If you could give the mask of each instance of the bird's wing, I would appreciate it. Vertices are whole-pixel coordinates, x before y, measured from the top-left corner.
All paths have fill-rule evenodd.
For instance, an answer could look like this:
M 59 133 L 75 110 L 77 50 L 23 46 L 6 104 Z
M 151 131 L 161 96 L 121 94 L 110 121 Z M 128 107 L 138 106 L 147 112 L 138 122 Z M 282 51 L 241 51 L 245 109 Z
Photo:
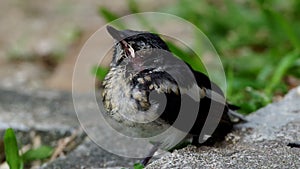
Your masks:
M 197 84 L 203 88 L 205 88 L 207 92 L 205 92 L 206 97 L 208 97 L 215 100 L 223 100 L 224 98 L 224 101 L 223 101 L 228 109 L 228 111 L 227 113 L 231 122 L 236 123 L 245 122 L 247 121 L 244 116 L 236 112 L 236 110 L 238 110 L 241 108 L 235 105 L 231 104 L 229 104 L 226 100 L 225 102 L 225 97 L 222 90 L 213 82 L 210 81 L 208 77 L 204 74 L 200 72 L 194 71 L 190 66 L 191 72 L 192 70 L 197 80 Z M 212 97 L 212 94 L 213 92 L 215 97 Z

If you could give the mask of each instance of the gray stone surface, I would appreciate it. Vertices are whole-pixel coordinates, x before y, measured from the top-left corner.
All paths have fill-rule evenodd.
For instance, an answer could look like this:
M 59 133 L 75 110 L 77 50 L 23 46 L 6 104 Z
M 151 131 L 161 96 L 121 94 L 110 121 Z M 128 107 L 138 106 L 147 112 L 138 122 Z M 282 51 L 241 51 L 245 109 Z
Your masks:
M 3 139 L 3 134 L 6 128 L 11 127 L 16 131 L 17 137 L 21 147 L 31 142 L 32 132 L 33 132 L 41 136 L 42 144 L 56 146 L 59 139 L 68 136 L 80 127 L 80 125 L 75 112 L 73 104 L 72 95 L 69 93 L 50 91 L 26 91 L 20 92 L 0 89 L 0 139 Z M 77 143 L 84 142 L 72 152 L 65 157 L 59 158 L 43 167 L 51 169 L 54 168 L 79 168 L 128 166 L 132 166 L 136 159 L 126 159 L 105 151 L 98 146 L 83 135 L 79 135 L 75 142 Z M 80 95 L 79 104 L 87 111 L 89 111 L 86 95 Z M 126 145 L 123 145 L 124 151 L 126 151 Z M 99 133 L 99 137 L 101 137 L 101 133 Z
M 0 90 L 0 129 L 4 129 L 8 127 L 11 127 L 17 130 L 26 131 L 33 129 L 44 131 L 58 130 L 63 132 L 68 131 L 79 126 L 79 122 L 78 121 L 73 107 L 72 98 L 70 93 L 57 92 L 51 91 L 38 91 L 40 92 L 24 91 L 23 93 L 14 91 L 4 90 Z
M 300 142 L 300 88 L 290 91 L 281 101 L 269 105 L 261 109 L 247 117 L 248 122 L 237 126 L 235 130 L 227 136 L 226 140 L 213 147 L 196 147 L 190 146 L 164 155 L 157 160 L 153 160 L 146 168 L 150 169 L 159 168 L 265 168 L 300 168 L 300 149 L 287 146 L 288 142 Z M 80 126 L 74 110 L 71 94 L 58 92 L 45 91 L 35 92 L 19 92 L 3 90 L 0 89 L 0 131 L 8 127 L 12 127 L 19 131 L 22 131 L 21 139 L 26 139 L 26 134 L 33 130 L 40 133 L 42 132 L 43 139 L 57 139 L 63 137 Z M 112 168 L 131 167 L 139 160 L 116 156 L 102 149 L 93 142 L 86 136 L 81 145 L 65 156 L 43 165 L 43 169 L 84 168 Z M 88 112 L 90 111 L 88 101 L 83 94 L 77 96 L 81 98 L 79 101 L 83 108 Z M 124 151 L 136 151 L 134 150 L 129 150 L 124 144 Z M 103 137 L 99 132 L 97 137 Z M 106 135 L 107 139 L 114 139 Z
M 229 145 L 223 148 L 218 147 L 216 148 L 206 147 L 202 147 L 198 148 L 191 146 L 185 148 L 174 152 L 170 155 L 165 156 L 158 160 L 150 164 L 146 169 L 155 169 L 159 168 L 163 169 L 176 168 L 180 169 L 185 168 L 225 168 L 234 168 L 238 169 L 243 168 L 281 168 L 279 169 L 288 168 L 293 168 L 297 169 L 300 165 L 299 159 L 300 155 L 299 150 L 295 148 L 293 149 L 281 144 L 271 143 L 263 142 L 265 143 L 253 144 L 238 144 L 233 146 Z
M 125 158 L 114 155 L 102 149 L 97 145 L 89 139 L 86 139 L 83 144 L 79 146 L 71 153 L 65 157 L 56 159 L 54 162 L 46 164 L 41 168 L 46 169 L 66 169 L 97 168 L 107 168 L 114 167 L 118 168 L 134 166 L 133 165 L 139 160 L 135 159 Z
M 287 94 L 284 99 L 276 103 L 271 104 L 261 109 L 247 117 L 248 122 L 237 126 L 235 131 L 228 135 L 226 140 L 215 147 L 196 147 L 190 146 L 167 155 L 153 162 L 145 168 L 150 169 L 163 168 L 161 169 L 178 168 L 245 168 L 275 168 L 300 169 L 300 149 L 287 146 L 288 142 L 300 142 L 300 86 Z

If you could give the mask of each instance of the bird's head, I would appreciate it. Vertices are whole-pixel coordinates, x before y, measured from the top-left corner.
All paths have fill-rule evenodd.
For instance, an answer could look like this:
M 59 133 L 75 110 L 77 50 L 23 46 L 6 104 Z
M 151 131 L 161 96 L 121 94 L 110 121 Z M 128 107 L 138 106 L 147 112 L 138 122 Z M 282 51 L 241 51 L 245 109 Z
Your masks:
M 114 54 L 113 59 L 111 65 L 113 67 L 120 65 L 134 64 L 138 70 L 139 66 L 145 66 L 145 62 L 149 62 L 149 60 L 153 61 L 159 59 L 159 55 L 157 55 L 158 50 L 162 52 L 164 51 L 168 52 L 169 50 L 167 45 L 158 35 L 148 32 L 141 31 L 125 30 L 118 30 L 111 26 L 107 26 L 107 30 L 110 35 L 115 39 Z M 145 67 L 140 67 L 141 69 L 145 69 Z M 157 58 L 152 57 L 156 56 Z

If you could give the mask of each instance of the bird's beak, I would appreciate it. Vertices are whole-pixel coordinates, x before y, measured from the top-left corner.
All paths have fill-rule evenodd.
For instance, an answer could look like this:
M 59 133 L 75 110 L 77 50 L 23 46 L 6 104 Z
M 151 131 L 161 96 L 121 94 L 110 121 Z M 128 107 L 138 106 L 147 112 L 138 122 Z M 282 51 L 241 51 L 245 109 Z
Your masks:
M 124 39 L 125 37 L 126 39 L 126 36 L 124 32 L 122 31 L 120 31 L 111 26 L 107 25 L 109 26 L 106 27 L 108 32 L 115 40 L 120 41 Z

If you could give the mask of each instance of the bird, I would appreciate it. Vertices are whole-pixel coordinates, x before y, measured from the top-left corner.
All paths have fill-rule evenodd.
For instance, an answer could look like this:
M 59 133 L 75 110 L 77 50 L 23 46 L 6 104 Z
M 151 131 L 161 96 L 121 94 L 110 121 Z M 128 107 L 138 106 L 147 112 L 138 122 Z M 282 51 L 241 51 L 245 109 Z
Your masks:
M 128 30 L 120 30 L 108 25 L 106 30 L 115 41 L 113 48 L 114 50 L 109 70 L 102 83 L 102 100 L 106 116 L 122 128 L 126 128 L 132 136 L 136 136 L 146 138 L 150 138 L 166 131 L 170 131 L 169 132 L 150 141 L 154 146 L 147 157 L 141 162 L 145 167 L 158 148 L 169 150 L 185 140 L 190 139 L 191 143 L 198 146 L 205 145 L 211 145 L 220 140 L 223 140 L 228 133 L 232 130 L 234 124 L 242 118 L 236 111 L 238 107 L 227 102 L 221 89 L 203 73 L 193 70 L 191 66 L 173 54 L 170 50 L 166 42 L 157 34 L 144 31 Z

